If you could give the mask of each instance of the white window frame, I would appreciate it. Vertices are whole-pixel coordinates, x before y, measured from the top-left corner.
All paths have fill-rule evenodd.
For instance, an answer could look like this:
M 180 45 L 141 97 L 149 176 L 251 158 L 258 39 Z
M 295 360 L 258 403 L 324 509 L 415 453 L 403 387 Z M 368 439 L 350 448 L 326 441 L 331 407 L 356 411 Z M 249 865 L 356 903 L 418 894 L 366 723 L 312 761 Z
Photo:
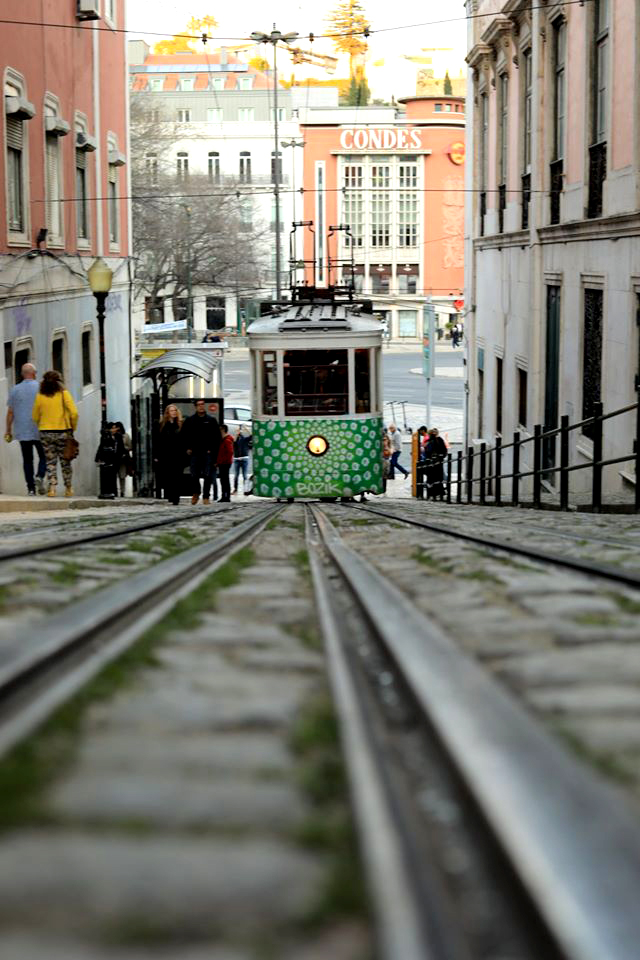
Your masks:
M 180 91 L 185 92 L 193 92 L 195 89 L 195 78 L 184 77 L 180 79 Z
M 80 339 L 80 355 L 82 375 L 83 394 L 92 392 L 95 386 L 96 380 L 95 345 L 95 332 L 93 324 L 85 325 L 81 328 Z M 89 354 L 90 380 L 85 383 L 84 372 L 84 355 L 83 342 L 85 334 L 89 334 Z
M 208 156 L 208 178 L 210 182 L 215 184 L 220 183 L 221 178 L 220 165 L 220 155 L 218 151 L 209 151 Z
M 85 138 L 89 137 L 86 116 L 77 113 L 74 125 L 74 193 L 76 210 L 74 216 L 76 240 L 78 248 L 89 248 L 91 244 L 92 229 L 91 218 L 91 206 L 88 199 L 90 194 L 89 182 L 90 182 L 89 150 L 79 148 L 77 144 L 77 134 L 82 134 Z M 78 169 L 84 169 L 84 178 L 85 200 L 84 204 L 78 203 Z M 78 228 L 79 212 L 84 207 L 84 218 L 86 229 L 86 236 L 81 235 Z M 85 166 L 79 167 L 80 155 Z
M 186 180 L 189 176 L 189 153 L 186 151 L 179 151 L 176 156 L 176 175 L 179 180 Z
M 253 89 L 253 77 L 240 77 L 238 81 L 238 89 L 244 91 L 248 91 Z
M 24 118 L 19 121 L 21 125 L 20 174 L 20 188 L 22 223 L 21 230 L 11 226 L 10 217 L 9 149 L 8 136 L 8 117 L 3 104 L 5 171 L 6 225 L 8 244 L 12 246 L 31 246 L 31 219 L 29 161 L 29 141 L 28 130 L 25 125 L 28 121 Z M 26 83 L 23 76 L 11 67 L 7 67 L 4 72 L 3 83 L 3 96 L 14 95 L 27 99 L 27 92 Z
M 103 0 L 103 10 L 105 22 L 111 27 L 115 28 L 117 24 L 116 20 L 117 10 L 117 0 Z
M 107 169 L 107 218 L 109 241 L 109 249 L 113 251 L 119 251 L 121 231 L 119 198 L 120 194 L 119 187 L 120 183 L 119 168 L 120 164 L 112 161 L 109 157 L 118 155 L 118 145 L 116 135 L 108 132 L 107 141 L 107 156 L 108 160 Z
M 45 206 L 45 224 L 48 231 L 47 246 L 63 248 L 65 228 L 63 152 L 59 138 L 66 135 L 60 114 L 58 98 L 48 92 L 44 99 L 43 119 L 44 141 L 43 157 L 44 162 Z M 46 128 L 48 118 L 56 125 L 56 129 L 50 130 Z
M 255 118 L 255 107 L 239 107 L 238 110 L 238 122 L 254 122 Z
M 223 123 L 223 109 L 220 107 L 216 107 L 214 108 L 207 108 L 207 122 L 212 123 Z
M 191 108 L 178 108 L 177 111 L 177 123 L 191 123 Z
M 55 369 L 53 362 L 53 346 L 56 341 L 61 340 L 63 344 L 62 351 L 62 371 L 59 371 L 64 381 L 69 372 L 69 357 L 67 328 L 58 328 L 53 330 L 51 337 L 49 348 L 49 355 L 51 359 L 51 364 L 50 369 Z

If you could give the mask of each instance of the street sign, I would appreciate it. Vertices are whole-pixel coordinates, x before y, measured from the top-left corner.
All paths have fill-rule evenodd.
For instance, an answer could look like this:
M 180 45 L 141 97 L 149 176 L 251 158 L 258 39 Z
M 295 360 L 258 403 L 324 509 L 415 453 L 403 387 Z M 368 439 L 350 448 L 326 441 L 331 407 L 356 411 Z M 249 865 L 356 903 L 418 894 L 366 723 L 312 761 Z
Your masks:
M 186 319 L 181 321 L 172 321 L 155 324 L 145 324 L 141 331 L 144 333 L 148 333 L 169 332 L 179 330 L 186 329 L 187 325 Z

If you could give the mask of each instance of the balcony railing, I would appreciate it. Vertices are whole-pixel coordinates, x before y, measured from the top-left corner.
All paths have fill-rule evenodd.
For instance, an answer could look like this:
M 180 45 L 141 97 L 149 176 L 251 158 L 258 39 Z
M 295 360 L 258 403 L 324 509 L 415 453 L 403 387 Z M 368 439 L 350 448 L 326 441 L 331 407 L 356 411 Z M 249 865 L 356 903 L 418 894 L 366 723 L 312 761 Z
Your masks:
M 522 209 L 521 226 L 523 230 L 527 229 L 529 225 L 529 210 L 531 195 L 531 173 L 523 174 L 521 179 Z
M 607 147 L 606 141 L 592 145 L 589 149 L 589 185 L 587 218 L 601 217 L 603 208 L 603 185 L 606 177 Z
M 558 224 L 560 221 L 560 199 L 563 187 L 563 160 L 559 159 L 550 164 L 550 224 Z

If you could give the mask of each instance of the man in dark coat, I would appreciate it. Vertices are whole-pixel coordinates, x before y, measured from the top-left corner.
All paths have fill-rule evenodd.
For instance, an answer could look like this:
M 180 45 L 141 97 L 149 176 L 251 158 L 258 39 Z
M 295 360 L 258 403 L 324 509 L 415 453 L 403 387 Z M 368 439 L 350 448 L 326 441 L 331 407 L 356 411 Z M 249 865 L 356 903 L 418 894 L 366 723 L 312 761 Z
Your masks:
M 194 401 L 195 413 L 186 419 L 182 428 L 182 432 L 186 453 L 190 461 L 190 470 L 193 481 L 192 504 L 197 504 L 201 494 L 200 477 L 203 478 L 202 496 L 204 504 L 210 504 L 210 487 L 214 483 L 214 500 L 215 498 L 215 467 L 221 442 L 221 431 L 217 420 L 205 412 L 205 400 L 199 399 Z

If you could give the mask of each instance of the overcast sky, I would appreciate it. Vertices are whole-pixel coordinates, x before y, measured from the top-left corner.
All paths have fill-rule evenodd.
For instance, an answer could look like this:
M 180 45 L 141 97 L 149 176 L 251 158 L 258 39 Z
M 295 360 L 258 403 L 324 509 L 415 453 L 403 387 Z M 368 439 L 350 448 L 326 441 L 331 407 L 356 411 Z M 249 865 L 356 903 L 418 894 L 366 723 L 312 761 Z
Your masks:
M 402 5 L 394 15 L 393 5 L 386 0 L 363 0 L 363 6 L 374 30 L 381 30 L 381 34 L 371 36 L 368 75 L 375 94 L 403 96 L 415 92 L 415 83 L 413 89 L 396 89 L 398 83 L 405 86 L 412 82 L 419 65 L 408 64 L 398 77 L 397 60 L 402 54 L 419 55 L 424 47 L 453 48 L 451 56 L 452 74 L 458 75 L 465 55 L 466 39 L 465 7 L 462 0 L 445 3 L 440 0 L 423 0 L 419 3 Z M 128 30 L 141 33 L 150 44 L 163 38 L 152 36 L 154 32 L 171 34 L 182 31 L 191 16 L 200 17 L 210 13 L 219 21 L 215 45 L 240 43 L 254 30 L 270 32 L 274 21 L 281 32 L 298 31 L 302 37 L 312 32 L 317 35 L 327 30 L 326 17 L 335 4 L 332 0 L 320 0 L 315 4 L 303 3 L 298 0 L 278 0 L 269 7 L 273 12 L 267 17 L 265 0 L 245 0 L 240 4 L 217 4 L 211 0 L 152 0 L 128 0 Z M 331 40 L 316 40 L 313 49 L 320 53 L 334 53 Z M 373 63 L 385 59 L 385 69 L 375 68 Z M 311 72 L 319 78 L 323 73 L 317 68 Z M 414 24 L 432 22 L 419 27 Z M 445 18 L 451 21 L 437 23 Z

